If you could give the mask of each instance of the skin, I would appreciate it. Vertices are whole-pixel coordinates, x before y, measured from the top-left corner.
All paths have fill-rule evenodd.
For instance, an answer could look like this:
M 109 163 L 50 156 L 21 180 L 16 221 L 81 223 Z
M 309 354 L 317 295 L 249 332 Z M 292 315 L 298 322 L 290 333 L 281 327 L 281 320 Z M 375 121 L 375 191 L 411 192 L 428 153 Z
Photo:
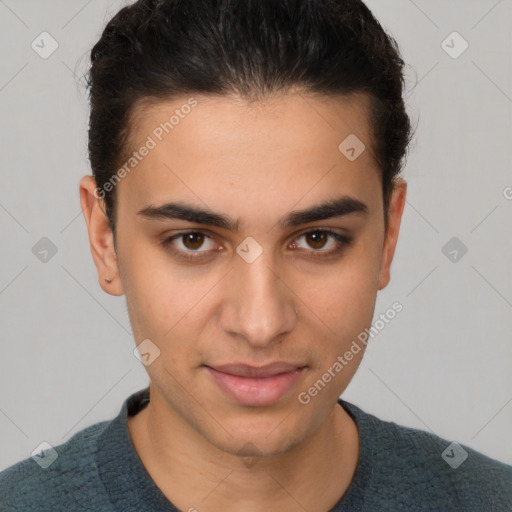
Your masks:
M 372 153 L 366 96 L 324 97 L 292 92 L 250 104 L 234 96 L 217 97 L 194 95 L 199 104 L 117 186 L 117 254 L 101 200 L 94 197 L 96 184 L 92 176 L 85 176 L 80 183 L 81 202 L 100 285 L 110 295 L 125 295 L 136 344 L 149 337 L 161 352 L 149 367 L 151 403 L 128 422 L 134 446 L 152 478 L 169 500 L 181 510 L 254 512 L 265 511 L 329 511 L 350 485 L 359 455 L 359 435 L 353 420 L 336 402 L 358 368 L 363 350 L 305 406 L 298 401 L 299 393 L 307 390 L 347 350 L 358 334 L 371 325 L 377 293 L 388 284 L 406 193 L 406 182 L 397 179 L 388 213 L 388 225 L 385 231 L 381 181 Z M 243 407 L 224 393 L 203 365 L 245 362 L 257 367 L 275 361 L 300 362 L 306 367 L 293 389 L 272 405 Z M 139 210 L 177 200 L 238 219 L 239 231 L 168 219 L 151 220 L 137 214 Z M 304 209 L 346 194 L 367 204 L 368 213 L 355 213 L 282 229 L 277 222 L 291 211 Z M 131 144 L 138 149 L 155 128 L 189 99 L 184 97 L 139 108 L 133 120 Z M 201 252 L 202 261 L 193 263 L 174 254 L 160 243 L 163 238 L 193 228 L 207 233 L 203 244 L 190 245 L 182 237 L 169 244 L 178 252 Z M 330 237 L 323 246 L 304 234 L 315 227 L 348 234 L 354 239 L 336 255 L 321 255 L 337 245 Z M 352 163 L 337 148 L 349 134 L 357 134 L 367 149 Z M 253 263 L 246 263 L 235 250 L 250 235 L 264 251 Z

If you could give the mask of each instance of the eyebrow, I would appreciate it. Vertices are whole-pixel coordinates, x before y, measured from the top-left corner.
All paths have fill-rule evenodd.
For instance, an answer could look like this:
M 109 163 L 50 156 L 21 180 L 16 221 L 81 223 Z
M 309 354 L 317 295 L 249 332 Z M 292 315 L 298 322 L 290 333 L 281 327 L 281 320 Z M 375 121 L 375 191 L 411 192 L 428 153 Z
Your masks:
M 213 226 L 235 232 L 239 230 L 239 221 L 227 216 L 219 214 L 207 209 L 178 202 L 169 202 L 160 206 L 149 205 L 136 213 L 148 219 L 178 219 L 194 223 Z M 344 196 L 301 210 L 293 210 L 277 223 L 283 229 L 317 221 L 354 214 L 367 214 L 369 210 L 367 205 L 355 198 L 348 196 Z

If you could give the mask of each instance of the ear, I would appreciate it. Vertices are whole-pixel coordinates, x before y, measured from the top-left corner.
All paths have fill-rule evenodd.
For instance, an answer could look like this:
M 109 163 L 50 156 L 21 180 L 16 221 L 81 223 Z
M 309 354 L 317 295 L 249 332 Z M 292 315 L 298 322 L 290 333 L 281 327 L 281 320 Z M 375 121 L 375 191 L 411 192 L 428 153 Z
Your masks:
M 390 269 L 396 247 L 402 215 L 404 209 L 407 189 L 407 183 L 402 179 L 398 179 L 395 183 L 394 189 L 390 201 L 388 213 L 388 221 L 383 248 L 381 267 L 378 284 L 378 291 L 387 286 L 390 280 Z
M 108 218 L 105 212 L 105 205 L 103 200 L 97 190 L 96 182 L 93 176 L 88 175 L 83 177 L 80 182 L 80 201 L 87 228 L 92 256 L 98 272 L 98 278 L 101 288 L 107 293 L 116 296 L 123 295 L 123 289 L 119 274 L 116 254 L 113 241 L 113 234 L 108 223 Z

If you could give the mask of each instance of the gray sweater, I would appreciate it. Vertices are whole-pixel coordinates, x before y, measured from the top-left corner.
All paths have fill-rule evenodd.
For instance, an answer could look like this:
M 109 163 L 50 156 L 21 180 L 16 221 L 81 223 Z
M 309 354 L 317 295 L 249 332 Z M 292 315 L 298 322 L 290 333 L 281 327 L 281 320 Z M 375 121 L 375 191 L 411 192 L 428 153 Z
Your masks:
M 360 434 L 360 457 L 354 477 L 347 491 L 330 512 L 353 511 L 421 511 L 512 512 L 512 467 L 487 457 L 465 446 L 451 443 L 432 434 L 381 420 L 340 398 L 339 403 L 355 420 Z M 118 416 L 112 420 L 95 424 L 77 433 L 66 443 L 22 461 L 0 473 L 0 512 L 65 512 L 80 511 L 109 512 L 178 512 L 152 480 L 134 449 L 127 428 L 127 416 L 135 414 L 149 402 L 149 391 L 145 389 L 131 395 L 124 403 Z

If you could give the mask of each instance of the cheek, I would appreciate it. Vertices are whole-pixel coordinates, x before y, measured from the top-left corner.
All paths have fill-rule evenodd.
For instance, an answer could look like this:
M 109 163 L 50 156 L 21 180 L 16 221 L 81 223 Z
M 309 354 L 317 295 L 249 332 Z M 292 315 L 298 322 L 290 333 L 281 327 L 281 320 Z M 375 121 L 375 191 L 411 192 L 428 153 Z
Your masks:
M 314 314 L 306 313 L 303 320 L 311 339 L 315 339 L 315 344 L 311 346 L 310 358 L 312 362 L 312 371 L 306 382 L 302 391 L 315 402 L 317 407 L 329 407 L 344 391 L 357 370 L 365 352 L 366 346 L 358 337 L 371 325 L 376 299 L 376 281 L 372 276 L 376 267 L 372 261 L 359 259 L 353 263 L 340 266 L 339 271 L 332 274 L 332 278 L 309 284 L 306 303 Z
M 170 259 L 162 248 L 141 238 L 140 242 L 132 239 L 123 247 L 130 247 L 128 251 L 120 251 L 121 256 L 118 260 L 125 295 L 128 309 L 134 330 L 138 336 L 164 338 L 169 332 L 187 313 L 207 290 L 209 280 L 194 278 L 191 269 L 181 265 L 172 265 Z
M 359 250 L 354 250 L 347 258 L 315 275 L 314 279 L 306 274 L 301 277 L 301 288 L 306 291 L 301 294 L 305 306 L 332 332 L 345 338 L 350 335 L 354 335 L 369 324 L 372 318 L 377 294 L 380 259 L 375 252 Z
M 191 334 L 199 327 L 197 322 L 193 323 L 194 312 L 201 297 L 205 295 L 203 287 L 192 287 L 184 285 L 179 280 L 161 276 L 154 282 L 141 276 L 140 277 L 132 276 L 131 283 L 126 293 L 128 308 L 133 327 L 138 340 L 141 336 L 157 340 L 165 348 L 170 342 L 174 338 L 185 329 Z
M 307 314 L 303 321 L 310 324 L 306 328 L 310 334 L 310 339 L 316 339 L 315 347 L 311 347 L 311 360 L 315 362 L 314 380 L 334 364 L 339 356 L 343 356 L 348 351 L 353 350 L 353 354 L 349 354 L 350 362 L 343 362 L 343 368 L 342 372 L 336 372 L 335 388 L 340 388 L 339 393 L 345 387 L 356 370 L 366 347 L 357 342 L 359 336 L 371 323 L 374 311 L 376 298 L 374 286 L 365 286 L 360 282 L 352 282 L 357 276 L 352 274 L 345 279 L 343 275 L 339 276 L 338 285 L 330 283 L 328 294 L 321 294 L 319 290 L 313 289 L 308 295 L 310 304 L 314 304 L 314 315 Z M 359 344 L 360 348 L 356 347 L 352 349 L 354 341 Z
M 145 369 L 153 380 L 173 386 L 174 378 L 181 382 L 188 382 L 189 372 L 198 366 L 205 358 L 203 347 L 197 342 L 204 337 L 204 330 L 211 313 L 211 306 L 215 291 L 215 283 L 221 277 L 212 272 L 202 274 L 197 270 L 193 271 L 185 266 L 172 265 L 158 257 L 150 260 L 147 255 L 140 259 L 133 253 L 126 269 L 128 284 L 125 288 L 125 292 L 129 315 L 135 339 L 139 343 L 148 337 L 160 350 L 160 357 Z

